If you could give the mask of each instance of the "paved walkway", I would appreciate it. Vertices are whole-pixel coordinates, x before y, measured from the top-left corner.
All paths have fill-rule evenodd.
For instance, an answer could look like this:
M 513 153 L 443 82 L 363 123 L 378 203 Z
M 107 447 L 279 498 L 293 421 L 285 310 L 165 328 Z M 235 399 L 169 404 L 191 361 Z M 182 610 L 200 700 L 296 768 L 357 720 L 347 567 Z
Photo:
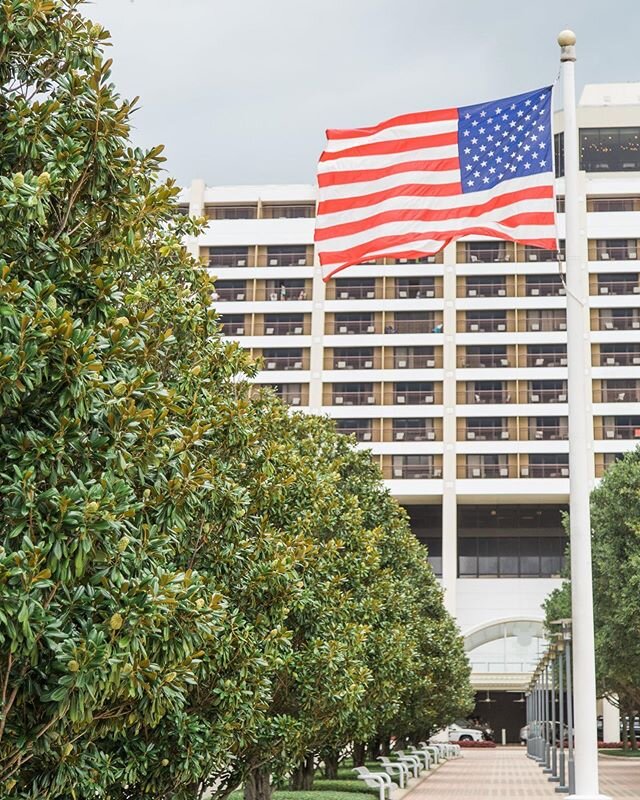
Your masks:
M 496 798 L 526 798 L 530 800 L 540 800 L 564 797 L 554 791 L 554 785 L 548 782 L 540 767 L 526 757 L 525 748 L 498 748 L 490 750 L 465 750 L 462 757 L 445 764 L 406 795 L 406 800 L 492 800 Z M 600 758 L 601 790 L 615 800 L 640 799 L 640 760 L 631 762 L 625 759 Z

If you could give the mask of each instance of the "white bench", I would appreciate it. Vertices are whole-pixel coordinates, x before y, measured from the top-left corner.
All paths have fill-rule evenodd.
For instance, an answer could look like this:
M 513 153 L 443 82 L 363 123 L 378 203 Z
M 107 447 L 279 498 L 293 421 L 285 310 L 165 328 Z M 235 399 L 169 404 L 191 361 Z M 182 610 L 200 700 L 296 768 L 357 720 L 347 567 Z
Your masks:
M 364 782 L 367 787 L 379 789 L 379 800 L 390 800 L 391 792 L 395 789 L 399 788 L 397 784 L 391 780 L 390 776 L 385 772 L 372 772 L 366 767 L 357 767 L 352 770 L 356 773 L 356 777 Z

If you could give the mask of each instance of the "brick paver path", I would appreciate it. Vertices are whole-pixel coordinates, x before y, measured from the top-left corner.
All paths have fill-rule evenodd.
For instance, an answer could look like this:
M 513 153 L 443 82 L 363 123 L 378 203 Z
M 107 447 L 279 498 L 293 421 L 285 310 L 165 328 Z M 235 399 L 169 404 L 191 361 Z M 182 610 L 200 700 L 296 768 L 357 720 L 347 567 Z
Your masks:
M 554 792 L 555 785 L 548 782 L 540 767 L 526 757 L 525 749 L 513 748 L 487 750 L 465 750 L 462 758 L 448 762 L 406 795 L 406 800 L 489 800 L 495 798 L 526 798 L 530 800 L 542 800 L 553 797 L 560 798 L 564 795 Z M 640 760 L 631 762 L 625 759 L 600 758 L 601 790 L 616 800 L 640 799 Z

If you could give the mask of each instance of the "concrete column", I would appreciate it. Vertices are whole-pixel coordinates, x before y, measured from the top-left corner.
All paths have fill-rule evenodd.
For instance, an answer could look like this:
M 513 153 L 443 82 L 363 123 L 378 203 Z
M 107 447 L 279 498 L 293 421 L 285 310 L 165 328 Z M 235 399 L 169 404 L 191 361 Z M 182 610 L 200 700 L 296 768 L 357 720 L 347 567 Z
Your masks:
M 191 184 L 189 195 L 189 215 L 195 217 L 200 217 L 204 216 L 205 183 L 203 179 L 194 179 Z M 188 237 L 186 244 L 187 251 L 195 258 L 199 258 L 199 246 L 197 237 Z
M 602 700 L 603 728 L 603 740 L 606 742 L 616 742 L 620 741 L 620 725 L 621 717 L 619 707 L 615 706 L 605 696 Z
M 456 440 L 456 310 L 455 306 L 456 292 L 456 281 L 455 262 L 456 246 L 454 242 L 444 249 L 444 261 L 443 296 L 444 302 L 443 325 L 444 334 L 443 353 L 443 483 L 442 514 L 443 586 L 445 593 L 445 605 L 448 611 L 455 615 L 456 609 L 457 553 Z
M 322 272 L 317 255 L 314 255 L 314 266 L 312 298 L 313 302 L 311 322 L 310 376 L 309 393 L 309 402 L 310 412 L 319 413 L 322 405 L 323 342 L 325 318 L 324 310 L 325 304 L 326 285 L 322 279 Z

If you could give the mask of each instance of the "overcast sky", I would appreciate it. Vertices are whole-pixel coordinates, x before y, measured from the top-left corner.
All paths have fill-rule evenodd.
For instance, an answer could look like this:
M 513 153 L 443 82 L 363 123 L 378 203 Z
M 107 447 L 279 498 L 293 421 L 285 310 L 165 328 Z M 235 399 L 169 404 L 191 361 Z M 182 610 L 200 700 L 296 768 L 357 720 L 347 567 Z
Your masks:
M 316 159 L 322 149 L 325 128 L 368 125 L 400 113 L 477 102 L 510 95 L 553 82 L 558 72 L 557 32 L 570 26 L 578 33 L 578 86 L 593 82 L 640 81 L 638 34 L 640 30 L 640 0 L 537 0 L 529 4 L 519 0 L 299 0 L 94 0 L 84 12 L 110 29 L 113 39 L 114 79 L 122 95 L 142 97 L 135 119 L 134 142 L 144 146 L 166 144 L 167 169 L 183 185 L 200 176 L 209 184 L 314 182 Z

